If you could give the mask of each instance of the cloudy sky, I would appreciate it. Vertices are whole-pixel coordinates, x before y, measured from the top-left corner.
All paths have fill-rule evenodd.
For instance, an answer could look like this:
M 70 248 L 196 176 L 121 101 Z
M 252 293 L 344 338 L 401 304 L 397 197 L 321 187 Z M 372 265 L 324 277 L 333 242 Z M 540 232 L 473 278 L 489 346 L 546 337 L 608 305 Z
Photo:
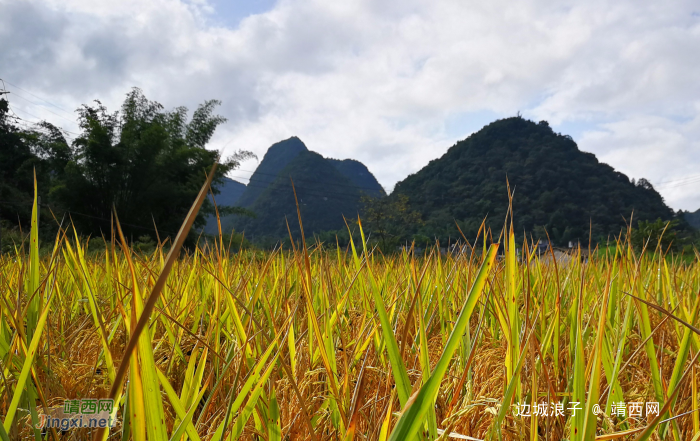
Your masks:
M 571 135 L 581 148 L 631 177 L 649 179 L 674 209 L 700 209 L 700 3 L 693 1 L 590 0 L 577 2 L 524 1 L 362 0 L 188 0 L 0 0 L 0 71 L 16 113 L 28 121 L 45 119 L 76 133 L 74 108 L 97 98 L 115 111 L 131 86 L 141 87 L 146 95 L 170 108 L 183 104 L 192 109 L 208 98 L 222 99 L 220 113 L 229 119 L 219 130 L 212 146 L 230 152 L 243 148 L 262 156 L 270 144 L 295 135 L 324 156 L 362 160 L 387 189 L 443 153 L 452 145 L 495 119 L 520 114 L 536 121 L 547 119 L 555 131 Z M 256 166 L 253 160 L 231 175 L 244 180 Z

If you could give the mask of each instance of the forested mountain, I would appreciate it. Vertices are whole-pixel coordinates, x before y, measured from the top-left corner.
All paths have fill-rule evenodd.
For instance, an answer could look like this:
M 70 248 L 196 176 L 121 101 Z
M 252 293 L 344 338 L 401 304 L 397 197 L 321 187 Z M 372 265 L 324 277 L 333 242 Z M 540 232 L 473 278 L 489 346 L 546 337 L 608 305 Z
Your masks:
M 315 152 L 306 151 L 299 154 L 280 172 L 278 177 L 263 191 L 255 202 L 247 208 L 257 214 L 257 218 L 243 220 L 236 224 L 239 231 L 244 230 L 247 238 L 260 241 L 261 236 L 273 239 L 288 237 L 287 221 L 295 237 L 299 232 L 299 226 L 297 218 L 297 210 L 290 178 L 293 178 L 305 232 L 310 235 L 315 232 L 338 229 L 344 225 L 343 216 L 354 217 L 358 214 L 360 191 L 352 186 L 351 181 L 340 173 L 330 162 Z
M 672 219 L 675 215 L 645 178 L 635 182 L 606 164 L 599 162 L 593 154 L 580 151 L 571 137 L 553 132 L 546 121 L 537 123 L 518 117 L 497 120 L 450 148 L 446 154 L 396 185 L 393 195 L 407 195 L 411 209 L 421 212 L 426 223 L 415 230 L 421 235 L 453 240 L 460 237 L 455 220 L 468 237 L 475 236 L 482 221 L 487 216 L 495 235 L 501 230 L 509 203 L 507 181 L 514 195 L 513 205 L 516 234 L 543 235 L 545 228 L 554 242 L 564 244 L 571 240 L 588 241 L 590 228 L 594 240 L 618 234 L 634 211 L 634 226 L 638 220 Z
M 693 227 L 697 229 L 700 229 L 700 209 L 699 209 L 694 212 L 685 212 L 684 215 L 686 221 Z
M 341 160 L 335 159 L 328 159 L 338 170 L 351 181 L 351 183 L 359 189 L 365 192 L 368 196 L 377 197 L 385 196 L 386 194 L 383 188 L 364 164 L 356 160 L 350 159 Z
M 213 185 L 219 207 L 240 207 L 230 212 L 254 212 L 255 218 L 226 214 L 221 222 L 225 234 L 234 229 L 258 242 L 271 243 L 288 236 L 287 220 L 294 236 L 299 232 L 296 205 L 290 179 L 294 181 L 306 234 L 345 229 L 343 216 L 353 218 L 362 211 L 367 215 L 366 234 L 381 237 L 387 248 L 411 239 L 426 243 L 436 238 L 444 242 L 461 238 L 454 221 L 468 237 L 474 237 L 485 216 L 495 235 L 500 231 L 509 204 L 507 181 L 514 195 L 513 204 L 516 234 L 543 237 L 546 230 L 555 243 L 566 244 L 569 240 L 587 242 L 590 228 L 594 240 L 602 240 L 620 233 L 634 212 L 633 222 L 678 219 L 681 228 L 690 224 L 700 228 L 700 212 L 675 214 L 646 179 L 633 180 L 597 160 L 593 154 L 582 152 L 570 137 L 553 132 L 545 121 L 537 123 L 517 117 L 495 121 L 449 149 L 446 154 L 397 184 L 389 197 L 366 166 L 356 160 L 329 159 L 309 150 L 297 136 L 271 145 L 246 186 L 223 176 L 253 154 L 242 151 L 222 160 Z M 167 111 L 135 89 L 128 94 L 120 111 L 111 113 L 99 103 L 78 108 L 79 132 L 70 143 L 57 128 L 45 122 L 28 129 L 17 126 L 6 99 L 0 99 L 0 227 L 13 231 L 27 225 L 33 198 L 33 174 L 36 169 L 43 219 L 72 219 L 80 235 L 97 237 L 110 232 L 112 209 L 116 209 L 127 237 L 155 236 L 154 223 L 165 236 L 177 231 L 201 185 L 203 172 L 216 160 L 217 152 L 205 148 L 215 129 L 225 119 L 213 113 L 218 101 L 206 101 L 190 117 L 183 107 Z M 210 203 L 205 203 L 194 225 L 198 228 L 207 223 L 206 233 L 217 233 Z M 56 222 L 41 222 L 46 237 L 51 238 Z
M 222 218 L 225 214 L 221 212 L 223 207 L 236 207 L 240 198 L 246 189 L 246 185 L 227 177 L 223 177 L 222 183 L 218 188 L 220 193 L 215 196 L 216 205 L 220 208 L 220 214 Z M 218 226 L 216 222 L 216 213 L 207 216 L 207 223 L 205 227 L 205 232 L 209 234 L 218 234 Z M 211 202 L 211 195 L 208 196 Z
M 275 179 L 278 175 L 299 153 L 309 151 L 304 143 L 297 137 L 292 137 L 274 144 L 268 149 L 262 160 L 251 177 L 245 190 L 238 201 L 238 205 L 242 207 L 249 207 Z
M 344 224 L 343 216 L 356 218 L 362 195 L 385 196 L 385 191 L 363 163 L 349 159 L 343 160 L 329 159 L 309 150 L 299 138 L 293 137 L 270 146 L 237 204 L 253 212 L 257 217 L 226 216 L 222 222 L 222 228 L 226 231 L 233 229 L 245 232 L 246 237 L 257 242 L 274 242 L 279 239 L 288 237 L 287 220 L 294 236 L 300 234 L 292 184 L 293 179 L 302 216 L 305 233 L 309 234 L 342 228 Z M 221 189 L 221 195 L 226 194 L 226 189 Z
M 220 194 L 216 195 L 216 204 L 219 206 L 236 206 L 240 198 L 246 189 L 246 185 L 230 178 L 224 176 L 222 183 L 219 187 Z

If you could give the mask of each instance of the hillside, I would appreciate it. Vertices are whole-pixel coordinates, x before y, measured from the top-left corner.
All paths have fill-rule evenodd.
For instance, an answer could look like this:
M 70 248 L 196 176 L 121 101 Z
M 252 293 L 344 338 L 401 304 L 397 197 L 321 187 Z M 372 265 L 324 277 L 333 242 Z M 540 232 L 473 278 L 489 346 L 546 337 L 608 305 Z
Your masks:
M 299 153 L 260 194 L 256 201 L 247 208 L 256 213 L 258 218 L 236 219 L 233 223 L 238 231 L 244 230 L 247 238 L 259 242 L 264 239 L 273 240 L 288 237 L 287 220 L 294 236 L 298 235 L 299 230 L 296 205 L 290 177 L 293 179 L 300 208 L 305 232 L 309 236 L 316 232 L 342 228 L 344 224 L 343 215 L 353 217 L 357 215 L 360 196 L 360 190 L 354 187 L 351 181 L 327 160 L 317 153 L 309 151 Z
M 237 205 L 238 201 L 246 189 L 246 185 L 224 176 L 222 185 L 219 188 L 220 193 L 215 197 L 217 206 L 221 207 L 226 206 L 232 207 Z M 209 234 L 218 234 L 218 227 L 216 223 L 216 214 L 207 216 L 207 222 L 204 231 Z M 211 202 L 211 195 L 208 195 L 209 198 Z
M 700 209 L 699 209 L 694 212 L 685 212 L 684 215 L 685 219 L 688 223 L 688 224 L 697 229 L 700 229 Z
M 236 206 L 240 198 L 246 189 L 246 185 L 224 176 L 223 180 L 223 184 L 219 186 L 220 193 L 216 197 L 216 202 L 218 206 Z
M 633 211 L 635 221 L 642 219 L 670 219 L 675 214 L 645 179 L 636 184 L 606 164 L 599 162 L 593 154 L 580 151 L 571 137 L 555 133 L 544 120 L 538 124 L 517 116 L 492 123 L 450 148 L 446 154 L 396 185 L 394 193 L 408 196 L 411 208 L 422 213 L 425 221 L 420 233 L 429 237 L 454 240 L 460 236 L 455 224 L 456 219 L 467 237 L 475 237 L 482 219 L 487 216 L 494 235 L 500 231 L 508 207 L 507 180 L 515 194 L 513 204 L 516 233 L 543 236 L 545 228 L 555 243 L 564 244 L 571 240 L 588 241 L 590 226 L 594 240 L 618 234 Z
M 222 219 L 222 228 L 226 231 L 234 228 L 238 231 L 245 231 L 246 236 L 257 241 L 266 240 L 274 241 L 288 236 L 285 218 L 289 220 L 294 235 L 299 231 L 296 210 L 290 179 L 293 178 L 302 213 L 305 232 L 309 234 L 342 228 L 344 224 L 343 215 L 356 217 L 361 195 L 386 196 L 385 191 L 363 163 L 350 159 L 329 159 L 309 150 L 299 138 L 293 137 L 270 146 L 235 205 L 254 211 L 257 217 L 252 219 L 235 216 L 227 216 Z M 216 232 L 215 224 L 211 223 L 206 232 Z M 222 189 L 221 195 L 217 197 L 217 203 L 226 193 L 226 189 Z
M 383 188 L 364 164 L 356 160 L 350 159 L 341 160 L 328 158 L 328 161 L 330 161 L 332 165 L 346 177 L 348 178 L 353 185 L 370 196 L 377 197 L 385 196 L 386 194 Z
M 274 144 L 268 149 L 261 162 L 251 177 L 245 190 L 238 201 L 238 205 L 242 207 L 249 207 L 271 183 L 275 180 L 278 175 L 299 153 L 309 151 L 304 143 L 297 137 L 292 137 Z

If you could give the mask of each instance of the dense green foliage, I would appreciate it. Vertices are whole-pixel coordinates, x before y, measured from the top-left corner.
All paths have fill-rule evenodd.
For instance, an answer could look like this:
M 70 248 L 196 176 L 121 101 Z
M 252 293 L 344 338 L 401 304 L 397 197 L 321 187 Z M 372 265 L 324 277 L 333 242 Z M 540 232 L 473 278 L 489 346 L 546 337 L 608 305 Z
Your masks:
M 93 236 L 108 235 L 111 230 L 111 213 L 116 210 L 126 236 L 138 238 L 147 235 L 155 239 L 154 224 L 158 229 L 162 239 L 177 232 L 200 188 L 206 173 L 218 158 L 218 152 L 205 149 L 215 130 L 225 119 L 213 113 L 218 101 L 207 101 L 196 109 L 188 122 L 187 108 L 179 107 L 171 111 L 164 111 L 161 105 L 146 98 L 139 89 L 133 89 L 127 96 L 120 111 L 111 113 L 97 100 L 94 105 L 83 105 L 78 111 L 81 132 L 70 145 L 58 129 L 46 123 L 29 130 L 22 130 L 11 122 L 5 105 L 0 112 L 0 200 L 6 201 L 0 206 L 0 216 L 6 226 L 28 225 L 33 195 L 32 173 L 35 168 L 44 208 L 42 226 L 57 226 L 51 218 L 55 214 L 57 222 L 72 220 L 80 234 Z M 212 190 L 217 194 L 225 174 L 252 154 L 241 151 L 228 158 L 221 158 Z M 213 213 L 213 205 L 207 200 L 195 223 L 196 228 L 204 226 L 206 215 Z
M 317 153 L 304 150 L 298 154 L 261 193 L 254 203 L 247 207 L 256 214 L 256 218 L 237 218 L 234 224 L 239 231 L 244 231 L 247 238 L 259 243 L 271 243 L 289 236 L 287 222 L 293 235 L 297 236 L 300 232 L 294 190 L 295 190 L 305 232 L 310 235 L 319 231 L 341 229 L 344 225 L 343 216 L 351 218 L 357 217 L 362 192 L 358 189 L 329 162 Z
M 259 165 L 251 177 L 245 190 L 238 201 L 238 205 L 242 207 L 247 207 L 253 204 L 268 186 L 276 179 L 278 175 L 299 153 L 309 151 L 300 139 L 296 137 L 292 137 L 274 144 L 269 148 Z
M 669 221 L 658 219 L 655 221 L 638 221 L 637 227 L 632 229 L 631 234 L 631 243 L 636 250 L 640 251 L 647 247 L 651 247 L 653 252 L 657 246 L 660 247 L 662 252 L 666 252 L 673 248 L 678 249 L 679 243 L 677 228 L 679 221 L 676 219 Z
M 628 177 L 596 159 L 593 154 L 580 151 L 572 138 L 554 132 L 544 120 L 538 124 L 518 117 L 495 121 L 449 149 L 446 154 L 396 185 L 393 195 L 406 195 L 412 208 L 424 214 L 425 225 L 414 228 L 418 233 L 446 241 L 461 238 L 456 222 L 468 237 L 474 237 L 483 219 L 488 216 L 489 225 L 496 235 L 503 223 L 509 205 L 508 184 L 514 194 L 515 232 L 544 236 L 545 230 L 556 244 L 565 244 L 570 241 L 588 242 L 590 230 L 593 240 L 605 240 L 610 236 L 619 234 L 634 212 L 634 220 L 671 220 L 675 214 L 646 180 L 642 179 L 637 183 L 631 182 Z
M 371 234 L 369 240 L 379 245 L 380 249 L 386 252 L 400 245 L 411 245 L 403 242 L 409 239 L 405 233 L 422 224 L 420 213 L 410 210 L 408 199 L 405 195 L 398 195 L 394 197 L 373 198 L 368 196 L 362 197 L 361 214 L 362 227 Z M 413 238 L 421 247 L 432 240 L 418 236 Z
M 244 232 L 246 237 L 262 245 L 271 245 L 289 237 L 288 222 L 292 233 L 296 237 L 300 231 L 292 181 L 296 192 L 305 232 L 309 235 L 346 228 L 344 218 L 356 219 L 360 206 L 360 200 L 364 195 L 385 196 L 385 191 L 364 164 L 357 161 L 329 159 L 309 150 L 298 137 L 292 137 L 271 146 L 252 176 L 248 185 L 238 200 L 238 205 L 255 213 L 255 218 L 236 216 L 226 216 L 222 222 L 223 231 L 229 231 L 233 228 Z
M 452 243 L 462 237 L 457 225 L 467 237 L 474 237 L 485 216 L 492 231 L 499 232 L 509 205 L 508 184 L 513 194 L 516 235 L 550 236 L 556 245 L 573 241 L 604 240 L 623 231 L 631 220 L 639 235 L 656 223 L 676 219 L 675 226 L 681 230 L 700 223 L 700 212 L 675 215 L 647 180 L 633 181 L 579 149 L 570 137 L 554 133 L 546 122 L 535 123 L 518 117 L 496 121 L 449 149 L 446 154 L 399 183 L 389 197 L 366 166 L 355 160 L 329 159 L 310 151 L 297 136 L 271 145 L 247 186 L 224 176 L 252 154 L 241 151 L 221 162 L 213 187 L 222 218 L 223 233 L 230 233 L 234 228 L 259 244 L 272 244 L 289 236 L 288 222 L 293 235 L 298 235 L 297 205 L 292 188 L 293 179 L 306 232 L 329 242 L 347 243 L 344 216 L 354 222 L 359 212 L 364 219 L 368 238 L 386 252 L 407 241 Z M 35 169 L 42 203 L 40 228 L 48 238 L 58 223 L 71 218 L 80 234 L 99 236 L 110 230 L 112 209 L 116 209 L 127 237 L 155 236 L 154 223 L 163 237 L 174 234 L 196 194 L 204 174 L 216 159 L 218 153 L 205 148 L 223 118 L 213 113 L 218 101 L 207 101 L 194 112 L 190 121 L 185 107 L 167 111 L 135 89 L 128 93 L 120 111 L 111 113 L 99 102 L 78 108 L 79 134 L 70 144 L 59 129 L 45 122 L 28 129 L 17 125 L 5 100 L 0 100 L 0 223 L 4 227 L 5 247 L 9 237 L 20 237 L 19 226 L 28 226 Z M 208 234 L 219 233 L 210 197 L 194 224 L 197 230 L 206 225 Z
M 328 159 L 338 170 L 342 174 L 350 180 L 355 187 L 371 197 L 381 197 L 386 195 L 385 191 L 373 175 L 364 164 L 356 160 L 350 159 L 341 160 L 335 159 Z
M 73 143 L 73 157 L 65 171 L 65 179 L 61 185 L 52 189 L 52 197 L 68 210 L 93 214 L 101 219 L 83 217 L 73 220 L 84 230 L 94 234 L 109 231 L 109 217 L 114 206 L 124 224 L 143 225 L 156 225 L 166 233 L 175 233 L 200 188 L 204 175 L 217 159 L 219 153 L 205 148 L 218 125 L 226 120 L 213 114 L 217 101 L 207 101 L 194 112 L 191 121 L 187 122 L 187 111 L 183 106 L 167 113 L 158 103 L 147 100 L 137 88 L 127 95 L 120 113 L 110 114 L 99 102 L 96 107 L 84 106 L 79 110 L 79 120 L 83 133 Z M 236 156 L 223 160 L 217 172 L 217 184 L 221 183 L 225 173 L 236 167 L 246 153 L 241 153 Z M 204 213 L 198 217 L 195 227 L 204 226 L 204 215 L 211 210 L 208 202 Z M 76 194 L 86 196 L 76 198 Z
M 686 212 L 684 213 L 684 217 L 688 224 L 697 229 L 700 229 L 700 209 L 699 209 L 694 212 Z
M 40 193 L 44 201 L 53 182 L 60 178 L 63 170 L 70 158 L 70 151 L 61 132 L 51 124 L 43 123 L 29 130 L 22 129 L 15 124 L 6 100 L 0 98 L 0 219 L 4 219 L 7 223 L 18 224 L 16 223 L 28 224 L 30 218 L 34 187 L 33 178 L 36 169 Z

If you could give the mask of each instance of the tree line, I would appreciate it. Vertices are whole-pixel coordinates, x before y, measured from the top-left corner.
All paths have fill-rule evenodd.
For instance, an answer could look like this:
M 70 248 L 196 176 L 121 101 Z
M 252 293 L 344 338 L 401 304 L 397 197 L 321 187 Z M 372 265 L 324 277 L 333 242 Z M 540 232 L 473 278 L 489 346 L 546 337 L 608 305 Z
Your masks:
M 219 164 L 211 189 L 216 194 L 226 174 L 239 166 L 242 161 L 252 156 L 251 152 L 239 151 L 225 158 L 219 158 L 219 152 L 206 148 L 216 130 L 226 120 L 215 112 L 220 102 L 216 100 L 204 101 L 190 116 L 186 106 L 167 111 L 157 102 L 147 99 L 140 89 L 135 88 L 128 92 L 119 110 L 111 112 L 99 101 L 83 105 L 76 111 L 79 133 L 70 142 L 62 130 L 46 121 L 26 127 L 13 113 L 8 99 L 0 94 L 0 224 L 4 233 L 0 245 L 5 248 L 10 246 L 12 234 L 29 228 L 34 192 L 34 175 L 41 200 L 40 218 L 40 233 L 46 238 L 51 238 L 61 223 L 65 227 L 72 222 L 81 236 L 110 237 L 116 212 L 126 238 L 143 237 L 164 240 L 169 236 L 174 237 L 201 187 L 207 172 L 218 159 Z M 213 204 L 207 199 L 193 225 L 197 231 L 204 226 L 206 216 L 214 212 Z

